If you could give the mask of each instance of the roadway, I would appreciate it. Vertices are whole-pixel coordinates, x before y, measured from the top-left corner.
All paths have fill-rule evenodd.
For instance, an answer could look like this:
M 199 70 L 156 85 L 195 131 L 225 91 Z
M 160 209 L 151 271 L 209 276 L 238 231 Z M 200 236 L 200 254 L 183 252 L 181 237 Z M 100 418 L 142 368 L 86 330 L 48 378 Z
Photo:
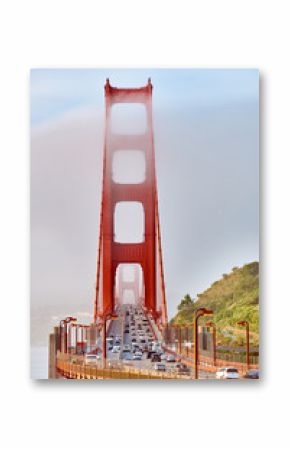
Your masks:
M 119 316 L 118 320 L 111 321 L 110 325 L 107 332 L 107 337 L 114 337 L 114 342 L 107 341 L 107 361 L 113 365 L 117 364 L 128 365 L 141 369 L 150 370 L 154 369 L 155 362 L 152 362 L 150 358 L 147 358 L 148 352 L 148 346 L 153 342 L 157 342 L 150 321 L 146 321 L 147 318 L 142 308 L 129 305 L 122 305 L 124 306 L 119 306 L 116 312 Z M 138 345 L 139 350 L 141 350 L 142 354 L 141 360 L 133 360 L 134 352 L 134 345 Z M 166 371 L 172 371 L 175 367 L 175 363 L 169 362 L 162 360 L 162 361 L 166 366 Z M 208 378 L 212 377 L 211 374 L 200 371 L 200 378 Z M 116 353 L 112 351 L 112 346 L 120 346 L 120 351 Z M 125 346 L 130 350 L 124 351 Z

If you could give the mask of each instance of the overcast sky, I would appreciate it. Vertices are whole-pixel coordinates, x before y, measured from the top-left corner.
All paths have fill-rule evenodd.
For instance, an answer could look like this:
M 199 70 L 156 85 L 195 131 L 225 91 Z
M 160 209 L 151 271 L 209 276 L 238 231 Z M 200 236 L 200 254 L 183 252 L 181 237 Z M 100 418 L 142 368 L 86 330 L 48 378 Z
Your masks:
M 233 267 L 258 259 L 259 243 L 259 180 L 258 175 L 259 153 L 259 75 L 257 70 L 115 70 L 109 69 L 41 70 L 31 71 L 31 205 L 32 311 L 34 315 L 69 313 L 92 314 L 93 303 L 98 235 L 104 111 L 104 81 L 109 76 L 111 84 L 120 87 L 138 87 L 146 84 L 150 75 L 153 85 L 153 103 L 156 163 L 166 287 L 169 316 L 174 315 L 179 300 L 187 293 L 196 296 Z

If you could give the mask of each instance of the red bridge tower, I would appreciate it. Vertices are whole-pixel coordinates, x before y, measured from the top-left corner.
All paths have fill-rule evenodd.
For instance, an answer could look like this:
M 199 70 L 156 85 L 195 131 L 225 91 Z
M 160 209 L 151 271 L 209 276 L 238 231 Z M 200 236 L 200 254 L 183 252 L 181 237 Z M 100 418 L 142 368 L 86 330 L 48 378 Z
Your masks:
M 142 267 L 145 296 L 144 307 L 151 312 L 154 319 L 165 323 L 167 319 L 164 281 L 162 259 L 155 168 L 155 158 L 152 119 L 152 86 L 150 78 L 146 87 L 136 88 L 118 88 L 112 87 L 107 78 L 105 86 L 106 120 L 103 159 L 103 184 L 97 269 L 96 292 L 94 318 L 103 317 L 108 313 L 113 313 L 115 306 L 115 299 L 114 295 L 116 279 L 116 271 L 119 264 L 138 264 Z M 119 243 L 114 240 L 114 213 L 117 202 L 132 201 L 141 203 L 144 210 L 144 240 L 140 243 Z M 114 153 L 119 150 L 139 150 L 144 153 L 146 168 L 146 176 L 144 182 L 137 184 L 120 184 L 113 181 L 112 174 L 112 165 Z M 111 108 L 118 103 L 140 103 L 144 105 L 146 113 L 146 131 L 142 134 L 121 135 L 113 133 L 111 125 Z M 161 292 L 159 304 L 157 290 L 159 285 Z

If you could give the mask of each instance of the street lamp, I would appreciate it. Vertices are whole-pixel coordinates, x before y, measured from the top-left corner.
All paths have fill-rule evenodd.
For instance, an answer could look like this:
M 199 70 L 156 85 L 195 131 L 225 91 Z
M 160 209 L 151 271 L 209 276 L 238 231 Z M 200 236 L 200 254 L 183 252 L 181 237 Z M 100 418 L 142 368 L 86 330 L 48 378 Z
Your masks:
M 103 332 L 102 351 L 102 358 L 104 364 L 106 360 L 106 324 L 108 319 L 115 320 L 119 319 L 118 315 L 114 314 L 109 312 L 110 313 L 105 314 L 103 322 Z
M 172 326 L 175 330 L 174 334 L 174 338 L 176 346 L 176 352 L 179 352 L 181 356 L 181 325 L 177 324 L 173 324 Z M 176 337 L 177 335 L 177 339 Z
M 186 357 L 188 357 L 189 353 L 189 327 L 190 326 L 186 325 Z
M 195 379 L 198 379 L 198 354 L 199 350 L 198 345 L 198 321 L 201 316 L 208 315 L 213 315 L 213 311 L 205 308 L 200 308 L 195 311 L 194 330 L 195 337 L 194 342 L 194 357 L 195 375 Z
M 59 325 L 60 331 L 60 349 L 62 353 L 62 346 L 64 347 L 64 353 L 67 353 L 67 324 L 74 321 L 77 321 L 77 318 L 73 317 L 66 317 L 65 319 L 61 320 Z M 62 337 L 62 333 L 64 336 L 64 340 L 63 345 L 62 342 L 63 338 Z
M 168 345 L 168 322 L 164 323 L 166 324 L 162 323 L 161 322 L 160 327 L 163 341 L 165 345 Z
M 168 339 L 167 346 L 171 347 L 172 337 L 172 329 L 171 325 L 168 324 L 168 328 L 167 333 Z
M 211 321 L 206 323 L 206 326 L 211 327 L 212 327 L 213 331 L 213 365 L 216 366 L 216 324 L 213 322 Z
M 246 330 L 246 359 L 247 369 L 249 369 L 250 361 L 250 350 L 249 333 L 249 322 L 245 320 L 244 320 L 237 322 L 238 325 L 243 326 L 244 326 Z

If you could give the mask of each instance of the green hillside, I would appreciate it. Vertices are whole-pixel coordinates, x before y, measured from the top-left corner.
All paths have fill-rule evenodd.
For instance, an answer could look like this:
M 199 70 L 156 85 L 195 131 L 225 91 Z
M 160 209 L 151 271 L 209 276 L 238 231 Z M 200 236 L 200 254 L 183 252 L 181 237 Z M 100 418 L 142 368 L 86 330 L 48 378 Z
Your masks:
M 245 320 L 249 321 L 251 334 L 251 343 L 258 346 L 259 342 L 258 330 L 259 328 L 259 262 L 253 262 L 240 268 L 234 267 L 229 274 L 224 274 L 222 278 L 214 283 L 194 300 L 188 295 L 185 296 L 178 306 L 178 312 L 171 322 L 178 324 L 187 324 L 192 323 L 195 309 L 200 307 L 204 307 L 214 310 L 214 315 L 213 319 L 217 326 L 218 344 L 240 345 L 244 343 L 244 331 L 235 324 L 240 320 Z

